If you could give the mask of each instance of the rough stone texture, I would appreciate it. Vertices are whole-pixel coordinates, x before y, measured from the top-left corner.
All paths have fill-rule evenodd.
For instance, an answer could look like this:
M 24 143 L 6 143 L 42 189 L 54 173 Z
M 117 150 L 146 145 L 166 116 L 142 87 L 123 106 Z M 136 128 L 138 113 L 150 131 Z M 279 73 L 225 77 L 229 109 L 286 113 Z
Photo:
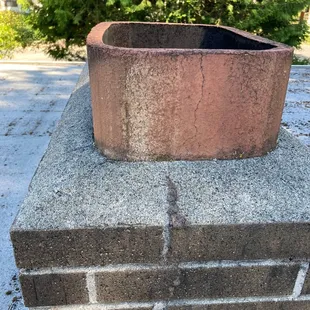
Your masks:
M 88 292 L 86 288 L 86 276 L 84 273 L 76 274 L 53 274 L 33 275 L 21 274 L 20 279 L 24 300 L 25 305 L 30 307 L 41 306 L 66 305 L 75 304 L 84 304 L 88 303 Z
M 310 306 L 310 301 L 280 301 L 278 302 L 266 302 L 244 303 L 227 304 L 207 305 L 202 305 L 180 306 L 169 306 L 168 309 L 171 310 L 309 310 Z
M 110 158 L 129 160 L 169 160 L 173 159 L 240 158 L 260 156 L 275 148 L 281 119 L 289 75 L 293 49 L 285 45 L 264 39 L 233 28 L 204 25 L 183 25 L 152 23 L 118 23 L 102 23 L 93 28 L 87 39 L 93 111 L 94 133 L 96 144 L 101 151 Z
M 170 258 L 181 261 L 193 258 L 189 246 L 197 249 L 196 259 L 238 259 L 279 258 L 310 258 L 310 252 L 310 212 L 310 152 L 283 129 L 280 134 L 279 144 L 275 151 L 263 157 L 243 160 L 182 162 L 121 162 L 108 160 L 97 151 L 93 144 L 90 99 L 87 71 L 84 71 L 53 136 L 49 147 L 32 181 L 29 192 L 13 225 L 11 234 L 18 265 L 24 267 L 66 265 L 105 264 L 113 259 L 120 263 L 142 262 L 141 246 L 154 252 L 147 254 L 158 262 L 163 238 L 160 232 L 169 225 L 172 237 Z M 107 260 L 94 255 L 100 246 L 95 236 L 99 234 L 103 241 L 107 240 L 108 247 L 122 250 L 123 242 L 118 232 L 130 228 L 134 249 L 132 259 L 126 252 L 122 258 L 117 252 L 109 254 Z M 60 242 L 73 250 L 73 244 L 68 237 L 72 236 L 76 250 L 70 253 L 58 243 L 62 235 L 66 238 Z M 210 248 L 208 253 L 189 240 L 186 232 L 195 240 Z M 84 261 L 78 254 L 84 238 L 90 243 L 83 243 L 86 252 Z M 203 232 L 208 232 L 212 237 L 207 237 Z M 41 246 L 40 242 L 53 250 Z M 226 249 L 217 245 L 225 244 Z M 49 253 L 52 259 L 47 262 Z
M 161 259 L 162 245 L 162 229 L 157 227 L 148 227 L 144 228 L 136 227 L 127 228 L 121 227 L 116 228 L 96 229 L 51 230 L 45 231 L 39 231 L 35 233 L 32 231 L 13 231 L 11 235 L 11 239 L 14 244 L 16 264 L 20 268 L 35 268 L 46 267 L 69 266 L 90 266 L 114 264 L 127 263 L 156 263 Z
M 96 274 L 97 292 L 99 302 L 134 302 L 187 299 L 237 297 L 256 296 L 270 296 L 291 295 L 299 268 L 298 264 L 290 266 L 267 266 L 224 268 L 200 268 L 157 270 L 159 269 L 148 270 L 104 272 Z
M 302 290 L 302 294 L 310 294 L 310 271 L 308 271 L 307 274 L 304 285 Z

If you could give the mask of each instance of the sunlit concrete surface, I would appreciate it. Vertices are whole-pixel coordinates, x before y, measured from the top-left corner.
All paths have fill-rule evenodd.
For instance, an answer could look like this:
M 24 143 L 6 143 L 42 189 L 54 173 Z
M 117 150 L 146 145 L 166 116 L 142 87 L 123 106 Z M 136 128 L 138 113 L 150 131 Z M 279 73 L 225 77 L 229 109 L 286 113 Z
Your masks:
M 17 272 L 14 262 L 12 247 L 9 238 L 9 229 L 21 203 L 27 192 L 28 186 L 37 166 L 47 147 L 51 135 L 77 81 L 83 65 L 72 65 L 34 66 L 18 64 L 13 65 L 1 64 L 0 69 L 0 309 L 20 310 L 24 308 L 17 278 Z
M 299 140 L 305 144 L 310 147 L 310 66 L 293 66 L 290 77 L 288 89 L 286 97 L 286 104 L 283 115 L 282 121 L 283 126 L 296 136 Z

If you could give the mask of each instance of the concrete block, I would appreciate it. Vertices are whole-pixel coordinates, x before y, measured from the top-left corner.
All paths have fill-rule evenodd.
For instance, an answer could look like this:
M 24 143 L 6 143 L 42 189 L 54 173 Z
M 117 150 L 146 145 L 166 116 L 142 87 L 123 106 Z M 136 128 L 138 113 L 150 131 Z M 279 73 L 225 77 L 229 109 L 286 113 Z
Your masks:
M 52 230 L 44 231 L 12 231 L 11 235 L 11 239 L 15 246 L 15 255 L 16 263 L 19 268 L 35 268 L 65 266 L 71 267 L 78 266 L 91 266 L 127 263 L 155 263 L 160 261 L 163 244 L 162 229 L 158 227 L 114 227 L 116 228 L 96 229 Z
M 207 268 L 190 268 L 181 270 L 180 280 L 181 284 L 177 286 L 174 293 L 175 299 L 179 299 L 186 298 L 190 299 L 203 298 L 220 298 L 235 297 L 258 296 L 271 296 L 290 295 L 294 287 L 297 274 L 299 270 L 299 265 L 294 265 L 290 266 L 277 266 L 229 267 Z
M 298 264 L 289 266 L 268 266 L 236 267 L 200 268 L 176 268 L 166 269 L 132 270 L 97 273 L 96 276 L 97 298 L 99 302 L 138 302 L 168 300 L 189 299 L 216 298 L 241 297 L 252 296 L 271 296 L 290 295 L 292 293 L 299 268 Z
M 83 273 L 78 273 L 74 274 L 47 274 L 37 275 L 21 274 L 20 279 L 24 300 L 26 307 L 47 306 L 59 305 L 80 304 L 84 304 L 88 303 L 88 292 L 86 286 L 86 275 Z
M 168 252 L 168 256 L 171 261 L 197 261 L 220 260 L 226 260 L 279 259 L 279 258 L 291 260 L 298 259 L 305 259 L 309 257 L 310 243 L 310 226 L 306 223 L 271 223 L 266 225 L 258 224 L 248 224 L 222 225 L 190 226 L 176 227 L 171 229 L 170 251 Z
M 173 296 L 169 289 L 174 287 L 174 282 L 178 280 L 178 271 L 174 269 L 152 269 L 150 270 L 142 270 L 120 271 L 101 273 L 96 273 L 97 300 L 100 302 L 112 303 L 121 302 L 138 302 L 166 300 Z

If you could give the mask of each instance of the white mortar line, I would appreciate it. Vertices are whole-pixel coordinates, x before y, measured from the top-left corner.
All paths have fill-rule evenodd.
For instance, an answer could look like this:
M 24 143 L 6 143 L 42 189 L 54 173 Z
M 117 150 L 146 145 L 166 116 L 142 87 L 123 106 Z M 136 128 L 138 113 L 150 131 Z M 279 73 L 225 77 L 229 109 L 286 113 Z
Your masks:
M 107 304 L 95 304 L 73 305 L 57 306 L 45 307 L 41 307 L 29 308 L 29 310 L 82 310 L 108 310 L 129 309 L 139 309 L 152 308 L 154 307 L 156 303 L 152 302 L 146 302 L 142 303 L 129 303 Z
M 207 305 L 236 304 L 241 303 L 274 302 L 279 302 L 302 301 L 310 301 L 310 295 L 303 295 L 298 298 L 293 300 L 291 296 L 282 296 L 260 297 L 229 298 L 209 299 L 190 299 L 167 301 L 169 302 L 163 301 L 150 302 L 138 303 L 129 303 L 107 304 L 97 304 L 93 305 L 89 304 L 83 305 L 71 305 L 63 306 L 47 307 L 43 307 L 29 308 L 32 310 L 69 310 L 73 309 L 78 310 L 107 310 L 130 309 L 136 309 L 151 308 L 161 304 L 169 306 L 184 306 Z
M 177 266 L 182 269 L 203 268 L 215 268 L 236 267 L 245 267 L 266 266 L 291 266 L 293 265 L 300 264 L 300 262 L 293 262 L 282 260 L 272 260 L 268 259 L 270 260 L 259 260 L 245 261 L 239 260 L 241 261 L 224 260 L 220 261 L 198 262 L 189 262 L 181 263 Z
M 58 267 L 42 268 L 34 270 L 25 269 L 21 269 L 20 272 L 25 275 L 35 275 L 56 274 L 70 274 L 74 273 L 105 272 L 114 272 L 137 271 L 146 270 L 169 269 L 176 268 L 172 266 L 167 266 L 151 264 L 121 264 L 119 265 L 113 265 L 93 267 Z
M 225 261 L 194 262 L 179 263 L 178 265 L 142 264 L 123 264 L 102 266 L 92 267 L 54 267 L 35 269 L 37 270 L 22 269 L 19 271 L 23 274 L 28 275 L 40 275 L 53 273 L 64 274 L 78 273 L 99 272 L 118 272 L 148 270 L 154 270 L 158 269 L 163 270 L 175 269 L 177 267 L 181 269 L 215 268 L 236 267 L 244 267 L 267 266 L 290 266 L 298 264 L 308 264 L 305 262 L 289 262 L 282 260 L 267 260 L 239 261 L 230 261 Z
M 298 298 L 301 294 L 307 274 L 309 268 L 309 264 L 307 263 L 303 263 L 301 266 L 299 271 L 297 277 L 293 291 L 293 293 L 292 295 L 294 299 Z
M 190 300 L 186 299 L 182 300 L 177 300 L 169 301 L 168 303 L 168 307 L 171 306 L 185 306 L 206 305 L 231 304 L 246 303 L 269 302 L 303 301 L 310 301 L 310 295 L 304 295 L 299 298 L 293 300 L 291 296 L 279 296 L 257 297 L 251 297 L 233 298 L 229 298 L 207 299 L 194 299 Z
M 154 306 L 152 310 L 165 310 L 167 307 L 167 302 L 156 302 L 154 305 Z
M 88 272 L 86 275 L 86 285 L 88 292 L 89 298 L 89 302 L 93 304 L 97 303 L 97 294 L 95 278 L 95 273 L 93 272 Z

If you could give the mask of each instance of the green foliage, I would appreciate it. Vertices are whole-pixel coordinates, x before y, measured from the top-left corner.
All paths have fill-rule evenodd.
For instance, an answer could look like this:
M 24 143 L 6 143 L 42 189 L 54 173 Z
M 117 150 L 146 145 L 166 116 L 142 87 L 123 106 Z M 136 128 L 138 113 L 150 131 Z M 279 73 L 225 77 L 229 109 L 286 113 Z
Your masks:
M 310 65 L 310 58 L 302 58 L 295 55 L 293 57 L 293 65 Z
M 16 13 L 11 11 L 1 11 L 0 14 L 0 59 L 5 57 L 9 58 L 12 57 L 13 50 L 18 47 L 25 47 L 31 44 L 36 40 L 42 38 L 38 31 L 34 31 L 29 21 L 29 16 L 25 14 Z
M 139 21 L 181 22 L 190 23 L 215 24 L 231 26 L 281 42 L 298 47 L 306 37 L 308 28 L 305 22 L 299 22 L 298 13 L 309 4 L 309 0 L 86 0 L 41 0 L 41 6 L 32 6 L 37 17 L 34 23 L 35 27 L 41 30 L 46 37 L 48 42 L 53 43 L 53 57 L 63 56 L 71 45 L 84 45 L 86 36 L 94 25 L 100 22 L 116 20 Z M 65 46 L 57 46 L 57 41 L 65 39 Z M 31 0 L 19 0 L 30 4 Z
M 16 48 L 19 44 L 16 39 L 17 34 L 16 30 L 12 27 L 12 24 L 14 24 L 14 19 L 15 15 L 11 14 L 11 12 L 9 12 L 3 11 L 5 12 L 0 12 L 0 59 L 11 56 L 12 51 Z

